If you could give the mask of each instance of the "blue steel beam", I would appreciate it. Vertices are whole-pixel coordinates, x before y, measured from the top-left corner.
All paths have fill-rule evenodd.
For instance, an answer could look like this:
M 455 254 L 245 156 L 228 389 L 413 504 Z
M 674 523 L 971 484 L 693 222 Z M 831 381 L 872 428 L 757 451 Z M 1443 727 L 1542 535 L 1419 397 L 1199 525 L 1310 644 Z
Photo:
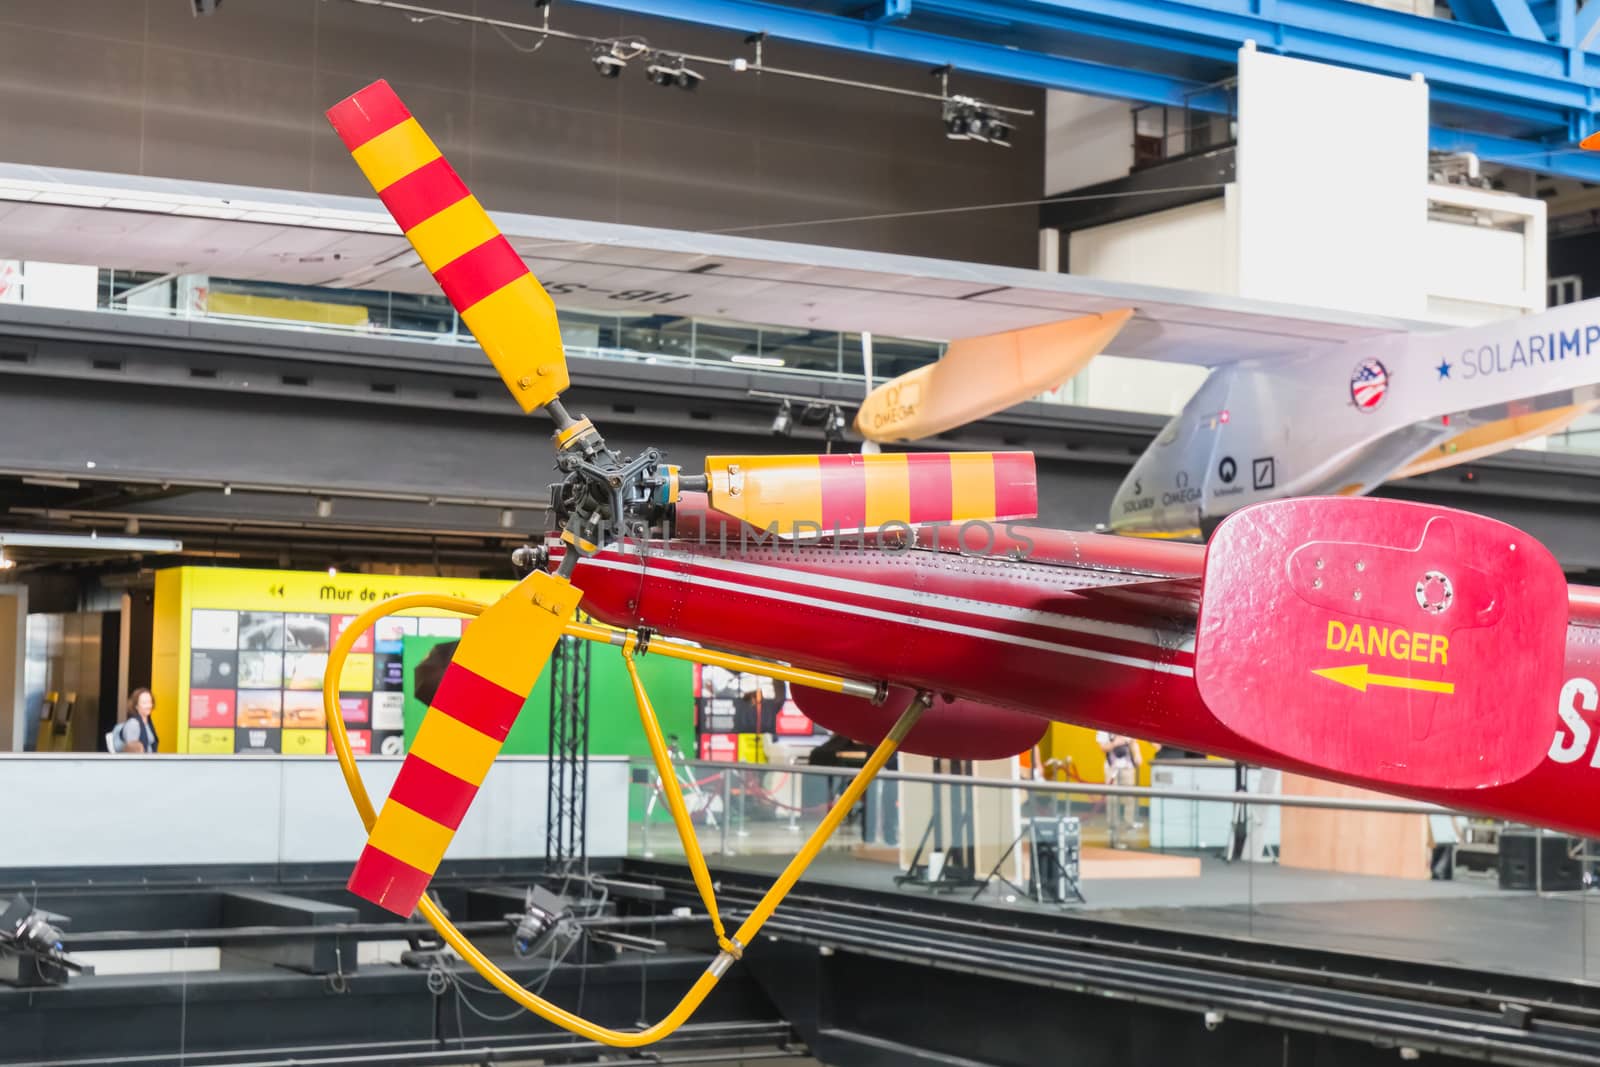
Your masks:
M 1600 28 L 1600 3 L 1590 1 L 1575 13 L 1574 25 L 1575 47 L 1580 50 L 1585 50 L 1591 47 L 1595 42 L 1597 28 Z
M 975 17 L 1015 29 L 1045 29 L 1081 37 L 1132 44 L 1166 53 L 1180 52 L 1184 57 L 1197 58 L 1231 66 L 1236 62 L 1238 45 L 1225 41 L 1188 40 L 1176 47 L 1171 33 L 1159 25 L 1137 25 L 1123 21 L 1111 22 L 1052 12 L 1029 12 L 1024 15 L 1010 9 L 1009 5 L 987 3 L 980 0 L 906 0 L 914 5 L 914 13 L 938 15 L 948 19 L 970 21 Z
M 892 23 L 865 22 L 751 0 L 673 0 L 669 8 L 649 0 L 578 0 L 587 5 L 750 33 L 764 31 L 776 38 L 936 67 L 949 64 L 963 72 L 999 80 L 1141 102 L 1227 111 L 1226 95 L 1198 82 L 911 29 Z
M 1159 27 L 1170 52 L 1211 56 L 1213 51 L 1185 52 L 1197 41 L 1225 42 L 1231 49 L 1253 39 L 1264 50 L 1399 76 L 1423 73 L 1435 95 L 1452 94 L 1460 103 L 1482 98 L 1490 111 L 1512 113 L 1536 109 L 1552 128 L 1564 126 L 1574 111 L 1593 112 L 1600 104 L 1600 70 L 1579 70 L 1583 82 L 1566 77 L 1571 50 L 1547 41 L 1529 41 L 1486 29 L 1410 15 L 1348 0 L 1215 0 L 1217 7 L 1176 0 L 970 0 L 946 5 L 952 14 L 965 10 L 989 23 L 1002 12 L 1021 24 L 1033 19 L 1069 32 L 1091 34 L 1096 26 L 1149 32 Z M 820 46 L 933 65 L 951 63 L 965 71 L 1005 80 L 1148 103 L 1179 103 L 1198 87 L 1172 78 L 915 30 L 904 25 L 871 23 L 755 0 L 673 0 L 669 8 L 642 0 L 580 0 L 590 5 L 748 32 L 763 29 L 775 36 Z M 1255 3 L 1273 12 L 1270 18 L 1245 10 Z M 912 15 L 930 1 L 912 0 Z M 1578 15 L 1600 8 L 1597 0 Z
M 1484 161 L 1600 184 L 1600 153 L 1586 152 L 1573 145 L 1559 144 L 1543 144 L 1470 131 L 1433 127 L 1430 131 L 1430 147 L 1437 151 L 1472 152 Z
M 1091 32 L 1095 24 L 1166 29 L 1171 51 L 1184 55 L 1189 40 L 1221 41 L 1236 47 L 1251 39 L 1266 51 L 1404 77 L 1419 72 L 1434 86 L 1571 110 L 1595 110 L 1600 71 L 1570 71 L 1570 48 L 1543 39 L 1533 40 L 1452 21 L 1420 17 L 1350 0 L 1214 0 L 1208 4 L 1181 0 L 975 0 L 970 4 L 948 4 L 951 13 L 963 7 L 989 15 L 1008 9 L 1020 23 L 1050 16 L 1071 17 L 1080 32 Z
M 1570 48 L 1575 44 L 1574 30 L 1576 11 L 1576 0 L 1553 0 L 1553 17 L 1548 19 L 1542 18 L 1541 23 L 1544 27 L 1549 38 L 1562 46 Z
M 1269 43 L 1249 33 L 1263 28 L 1226 19 L 1209 32 L 1226 31 L 1227 35 L 1209 41 L 1200 33 L 1203 25 L 1162 21 L 1165 13 L 1152 15 L 1148 26 L 1138 23 L 1142 13 L 1154 6 L 1146 0 L 1130 0 L 1126 3 L 1086 0 L 1074 12 L 1066 4 L 1054 2 L 1019 4 L 1010 0 L 914 0 L 914 11 L 935 13 L 951 19 L 973 14 L 991 21 L 1007 13 L 1012 20 L 1071 35 L 1132 43 L 1190 57 L 1233 63 L 1244 40 L 1255 40 L 1265 50 Z M 1503 73 L 1491 89 L 1459 86 L 1450 82 L 1430 81 L 1430 96 L 1443 103 L 1511 118 L 1532 126 L 1563 129 L 1568 123 L 1572 104 L 1539 103 L 1505 93 L 1521 88 L 1504 84 Z M 1407 77 L 1413 70 L 1404 59 L 1398 59 L 1382 72 Z M 1194 9 L 1194 4 L 1177 2 L 1166 6 Z M 1195 36 L 1175 37 L 1175 29 Z M 1593 5 L 1600 10 L 1600 0 Z
M 1449 7 L 1458 20 L 1466 23 L 1505 31 L 1524 38 L 1538 40 L 1546 39 L 1544 32 L 1526 0 L 1448 0 Z
M 579 0 L 587 5 L 747 32 L 763 30 L 777 38 L 934 67 L 949 63 L 962 72 L 1008 81 L 1144 103 L 1168 104 L 1222 112 L 1230 107 L 1226 94 L 1192 81 L 1146 72 L 1139 72 L 920 31 L 893 24 L 866 22 L 750 0 L 673 0 L 669 12 L 651 0 Z M 1430 145 L 1439 150 L 1476 151 L 1483 160 L 1600 183 L 1600 154 L 1483 133 L 1434 127 L 1430 133 Z M 1432 85 L 1432 96 L 1488 110 L 1492 95 L 1478 87 L 1458 92 Z M 1103 11 L 1124 6 L 1197 8 L 1193 4 L 1157 0 L 1091 0 Z M 1308 0 L 1252 0 L 1264 4 L 1276 3 L 1279 10 Z M 1046 0 L 1051 7 L 1063 8 L 1078 0 Z M 1329 0 L 1352 9 L 1364 6 L 1342 0 Z M 1488 34 L 1503 41 L 1516 41 L 1504 34 Z M 912 0 L 913 12 L 927 0 Z M 1432 21 L 1408 16 L 1411 23 Z M 1600 0 L 1586 6 L 1600 8 Z

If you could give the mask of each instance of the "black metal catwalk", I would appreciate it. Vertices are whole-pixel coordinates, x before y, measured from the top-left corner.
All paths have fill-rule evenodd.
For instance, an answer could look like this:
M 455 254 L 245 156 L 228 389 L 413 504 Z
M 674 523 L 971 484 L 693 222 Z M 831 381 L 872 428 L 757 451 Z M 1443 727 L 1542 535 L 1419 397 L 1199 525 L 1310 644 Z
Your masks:
M 589 719 L 590 643 L 566 636 L 558 641 L 550 661 L 549 772 L 548 785 L 546 855 L 550 872 L 563 875 L 588 872 L 586 831 L 587 793 L 587 767 L 589 751 Z

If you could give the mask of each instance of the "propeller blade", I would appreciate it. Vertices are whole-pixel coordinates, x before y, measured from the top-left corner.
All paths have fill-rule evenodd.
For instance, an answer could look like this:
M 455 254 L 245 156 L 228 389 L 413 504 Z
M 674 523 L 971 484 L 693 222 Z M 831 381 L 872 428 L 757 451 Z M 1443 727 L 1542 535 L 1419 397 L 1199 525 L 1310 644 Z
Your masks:
M 1110 343 L 1133 314 L 1132 308 L 1082 316 L 1075 319 L 950 342 L 942 358 L 881 384 L 864 399 L 855 419 L 855 429 L 867 440 L 883 442 L 925 439 L 987 416 L 1058 387 L 1075 375 Z
M 553 301 L 387 82 L 380 79 L 327 111 L 328 119 L 394 219 L 482 347 L 524 413 L 545 406 L 567 389 L 569 378 Z
M 412 914 L 563 631 L 575 615 L 582 592 L 565 579 L 536 571 L 467 626 L 346 886 L 352 893 L 402 917 Z
M 795 524 L 813 524 L 822 532 L 872 530 L 889 523 L 913 524 L 1034 518 L 1037 507 L 1037 483 L 1032 452 L 908 453 L 707 457 L 710 505 L 718 511 L 764 530 L 775 524 L 780 535 L 799 534 Z

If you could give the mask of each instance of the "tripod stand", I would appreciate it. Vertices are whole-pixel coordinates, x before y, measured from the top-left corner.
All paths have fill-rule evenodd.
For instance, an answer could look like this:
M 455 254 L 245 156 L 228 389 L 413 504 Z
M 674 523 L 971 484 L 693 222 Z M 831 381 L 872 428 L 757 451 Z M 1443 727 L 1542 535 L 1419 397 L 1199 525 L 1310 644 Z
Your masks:
M 896 885 L 915 884 L 935 891 L 979 887 L 986 884 L 975 877 L 975 852 L 972 786 L 933 784 L 931 788 L 931 814 L 907 871 L 895 877 Z M 947 760 L 935 758 L 933 774 L 971 775 L 971 760 Z M 944 844 L 943 791 L 949 789 L 950 823 L 950 844 L 947 851 Z M 927 862 L 923 860 L 925 849 L 928 856 Z M 927 850 L 931 838 L 933 848 Z
M 1082 825 L 1077 817 L 1066 815 L 1058 808 L 1057 813 L 1049 816 L 1024 816 L 1024 825 L 974 893 L 972 899 L 977 900 L 996 878 L 1019 895 L 1028 897 L 1039 903 L 1085 903 L 1086 899 L 1081 891 L 1079 862 Z M 1019 886 L 999 872 L 1024 838 L 1028 838 L 1030 850 L 1027 888 Z

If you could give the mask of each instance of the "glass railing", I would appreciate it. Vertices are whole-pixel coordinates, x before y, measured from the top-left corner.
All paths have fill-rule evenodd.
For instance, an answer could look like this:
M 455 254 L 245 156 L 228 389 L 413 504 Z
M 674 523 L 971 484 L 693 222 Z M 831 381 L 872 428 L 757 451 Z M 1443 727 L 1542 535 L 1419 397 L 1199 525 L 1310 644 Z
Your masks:
M 1588 943 L 1591 909 L 1600 907 L 1588 842 L 1552 832 L 1479 820 L 1429 805 L 1396 800 L 1004 780 L 884 772 L 806 873 L 806 880 L 902 893 L 948 894 L 1003 908 L 1071 909 L 1096 920 L 1552 978 L 1587 979 L 1600 975 L 1600 946 Z M 685 761 L 677 764 L 678 783 L 694 819 L 698 839 L 714 868 L 775 875 L 812 831 L 855 772 L 849 769 Z M 631 775 L 629 856 L 672 861 L 684 853 L 665 806 L 662 782 L 649 761 L 635 761 Z
M 1544 439 L 1546 450 L 1560 452 L 1572 452 L 1589 454 L 1600 453 L 1600 415 L 1585 415 L 1574 420 L 1567 428 Z
M 443 296 L 315 287 L 192 276 L 171 276 L 102 270 L 97 305 L 103 311 L 343 335 L 376 336 L 413 342 L 476 345 L 472 336 Z M 864 344 L 862 334 L 712 320 L 679 314 L 656 300 L 671 294 L 640 294 L 615 311 L 572 306 L 554 286 L 564 343 L 577 356 L 855 381 L 864 379 Z M 874 335 L 872 342 L 874 381 L 883 381 L 937 360 L 945 350 L 941 342 Z

